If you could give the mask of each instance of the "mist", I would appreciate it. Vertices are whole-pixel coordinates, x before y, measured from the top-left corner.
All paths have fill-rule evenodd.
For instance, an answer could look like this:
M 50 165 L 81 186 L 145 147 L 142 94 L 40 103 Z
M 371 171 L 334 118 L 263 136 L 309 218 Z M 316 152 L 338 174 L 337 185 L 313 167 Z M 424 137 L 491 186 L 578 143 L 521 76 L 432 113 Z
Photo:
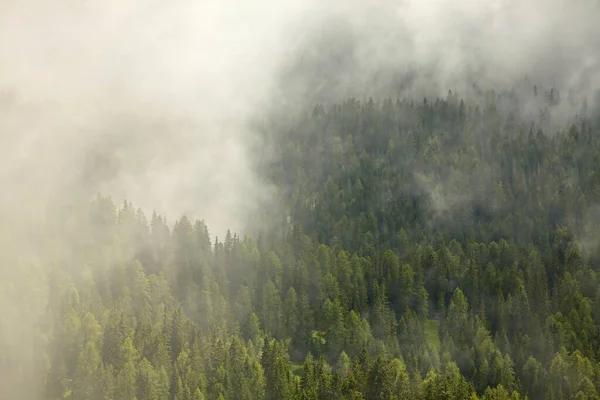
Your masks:
M 559 119 L 578 111 L 584 99 L 593 100 L 600 82 L 599 45 L 596 39 L 600 30 L 595 22 L 600 12 L 598 1 L 583 1 L 572 3 L 560 0 L 545 2 L 533 0 L 525 1 L 500 0 L 483 2 L 467 0 L 455 1 L 440 0 L 424 2 L 408 1 L 351 1 L 336 10 L 322 13 L 312 24 L 303 23 L 298 29 L 309 27 L 298 44 L 298 49 L 290 56 L 282 73 L 285 84 L 279 87 L 288 101 L 299 93 L 302 100 L 328 102 L 350 96 L 360 98 L 386 96 L 408 98 L 420 101 L 425 97 L 445 96 L 450 89 L 465 99 L 482 100 L 487 90 L 503 91 L 514 90 L 520 95 L 531 95 L 534 85 L 547 92 L 553 87 L 563 95 L 561 109 L 555 111 Z M 523 103 L 522 112 L 539 113 L 539 104 Z
M 245 151 L 254 138 L 247 126 L 248 117 L 259 111 L 269 87 L 281 44 L 276 34 L 294 13 L 294 5 L 289 3 L 283 8 L 275 3 L 262 2 L 251 7 L 227 3 L 181 1 L 169 2 L 63 2 L 52 4 L 36 1 L 3 3 L 0 19 L 1 54 L 0 85 L 3 94 L 2 117 L 2 185 L 5 190 L 1 207 L 9 216 L 22 209 L 38 209 L 51 200 L 67 200 L 103 192 L 175 218 L 184 213 L 204 218 L 216 232 L 242 228 L 241 223 L 255 199 L 267 193 L 268 188 L 258 183 L 251 169 L 251 155 Z
M 44 237 L 41 221 L 59 205 L 75 203 L 102 193 L 166 215 L 171 221 L 183 214 L 205 220 L 212 234 L 222 235 L 227 228 L 240 233 L 265 203 L 273 203 L 277 190 L 255 168 L 259 157 L 278 158 L 276 153 L 255 152 L 260 148 L 272 149 L 254 127 L 257 120 L 310 107 L 314 102 L 331 102 L 350 97 L 408 97 L 420 102 L 424 96 L 441 96 L 452 90 L 465 97 L 480 96 L 487 89 L 516 90 L 530 94 L 535 83 L 543 90 L 558 88 L 564 100 L 554 112 L 558 121 L 580 110 L 585 98 L 592 101 L 600 83 L 599 1 L 534 0 L 518 1 L 435 0 L 375 1 L 256 0 L 252 2 L 199 0 L 147 1 L 133 0 L 79 1 L 3 0 L 0 4 L 0 241 L 5 250 L 0 278 L 13 276 L 12 258 L 36 247 L 35 237 Z M 4 292 L 0 308 L 7 317 L 0 338 L 9 347 L 28 335 L 36 314 L 21 322 L 8 302 L 19 292 L 41 313 L 44 294 L 29 298 L 25 289 Z M 523 111 L 537 116 L 537 105 L 523 102 Z M 18 287 L 19 278 L 3 280 Z
M 309 106 L 316 101 L 335 101 L 349 96 L 412 97 L 443 95 L 452 90 L 469 97 L 476 88 L 508 89 L 529 76 L 542 88 L 554 87 L 573 102 L 563 101 L 569 112 L 593 95 L 600 78 L 597 2 L 535 1 L 502 1 L 488 2 L 439 0 L 425 3 L 414 1 L 299 1 L 285 2 L 257 1 L 250 3 L 177 0 L 173 2 L 110 1 L 101 3 L 64 1 L 54 4 L 31 0 L 4 2 L 0 11 L 1 168 L 3 219 L 14 217 L 21 210 L 43 209 L 49 201 L 106 193 L 174 218 L 184 213 L 204 219 L 216 233 L 242 230 L 249 214 L 274 192 L 254 171 L 254 151 L 262 143 L 249 122 L 283 106 Z

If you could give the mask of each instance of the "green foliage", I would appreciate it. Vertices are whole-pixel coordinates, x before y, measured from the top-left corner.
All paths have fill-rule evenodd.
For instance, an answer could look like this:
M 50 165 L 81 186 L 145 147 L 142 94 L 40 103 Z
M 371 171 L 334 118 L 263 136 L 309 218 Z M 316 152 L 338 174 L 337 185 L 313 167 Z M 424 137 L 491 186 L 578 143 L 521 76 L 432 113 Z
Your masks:
M 0 343 L 0 384 L 27 386 L 26 379 L 40 379 L 35 399 L 306 399 L 596 399 L 600 389 L 600 295 L 597 208 L 600 199 L 600 127 L 582 116 L 553 136 L 544 135 L 545 121 L 528 121 L 525 115 L 508 117 L 518 106 L 502 96 L 490 96 L 503 104 L 469 104 L 452 95 L 433 101 L 361 102 L 355 99 L 324 107 L 272 137 L 281 157 L 263 171 L 279 192 L 285 217 L 274 211 L 262 222 L 270 228 L 291 217 L 287 232 L 272 229 L 242 238 L 228 231 L 223 241 L 212 241 L 205 223 L 182 217 L 171 225 L 155 212 L 149 220 L 127 202 L 117 209 L 110 198 L 99 197 L 89 205 L 78 205 L 70 217 L 57 214 L 56 226 L 62 227 L 53 239 L 47 266 L 33 268 L 23 279 L 32 294 L 48 293 L 48 304 L 31 341 L 32 355 L 12 355 L 9 344 Z M 34 377 L 22 373 L 28 363 L 39 366 Z M 15 294 L 3 283 L 2 302 Z

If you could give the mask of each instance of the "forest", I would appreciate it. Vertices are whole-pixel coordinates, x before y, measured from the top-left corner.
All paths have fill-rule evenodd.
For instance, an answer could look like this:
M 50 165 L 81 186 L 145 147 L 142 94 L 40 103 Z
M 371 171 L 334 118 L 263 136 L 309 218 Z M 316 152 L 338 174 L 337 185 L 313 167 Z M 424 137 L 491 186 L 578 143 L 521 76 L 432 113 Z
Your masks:
M 176 221 L 101 194 L 90 202 L 58 206 L 52 210 L 34 256 L 22 256 L 11 270 L 14 280 L 27 283 L 26 291 L 2 282 L 0 302 L 20 302 L 24 321 L 35 327 L 22 336 L 30 351 L 15 351 L 9 343 L 0 343 L 0 398 L 91 400 L 322 400 L 437 400 L 600 399 L 600 120 L 596 102 L 572 111 L 569 118 L 554 118 L 554 110 L 568 108 L 557 90 L 530 85 L 523 93 L 490 91 L 470 100 L 450 91 L 445 97 L 418 99 L 355 99 L 311 106 L 292 117 L 266 120 L 259 131 L 276 155 L 256 164 L 262 176 L 275 187 L 278 207 L 265 209 L 259 224 L 246 234 L 230 232 L 217 238 L 203 221 L 180 216 Z M 534 105 L 535 112 L 524 113 L 523 101 Z

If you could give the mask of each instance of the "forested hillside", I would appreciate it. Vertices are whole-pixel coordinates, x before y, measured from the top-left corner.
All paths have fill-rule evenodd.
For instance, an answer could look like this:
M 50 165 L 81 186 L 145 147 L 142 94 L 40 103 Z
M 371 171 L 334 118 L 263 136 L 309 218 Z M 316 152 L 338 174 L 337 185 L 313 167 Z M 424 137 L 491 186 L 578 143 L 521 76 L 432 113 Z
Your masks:
M 260 165 L 262 176 L 276 187 L 279 207 L 267 210 L 255 234 L 214 237 L 204 222 L 181 217 L 174 222 L 100 195 L 90 203 L 53 209 L 36 259 L 24 256 L 12 272 L 15 281 L 28 283 L 27 290 L 2 282 L 1 302 L 19 301 L 31 316 L 38 312 L 27 355 L 13 350 L 10 343 L 0 344 L 0 399 L 147 400 L 420 399 L 533 399 L 600 399 L 600 256 L 600 123 L 592 103 L 564 118 L 553 118 L 553 110 L 566 109 L 555 89 L 528 87 L 525 95 L 489 93 L 473 102 L 450 92 L 447 97 L 434 99 L 350 99 L 336 104 L 316 105 L 300 117 L 264 124 L 263 135 L 276 154 Z M 48 299 L 43 309 L 26 309 L 38 299 Z M 522 113 L 524 100 L 536 112 Z

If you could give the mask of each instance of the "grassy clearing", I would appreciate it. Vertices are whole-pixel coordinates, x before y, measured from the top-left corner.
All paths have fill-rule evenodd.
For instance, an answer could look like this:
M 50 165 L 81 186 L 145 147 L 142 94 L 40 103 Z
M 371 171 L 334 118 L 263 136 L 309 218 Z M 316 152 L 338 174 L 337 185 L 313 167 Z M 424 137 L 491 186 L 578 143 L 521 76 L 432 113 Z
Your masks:
M 303 367 L 303 363 L 301 362 L 292 362 L 291 365 L 291 372 L 295 375 L 299 375 Z
M 440 344 L 439 331 L 439 320 L 433 319 L 426 319 L 424 329 L 426 338 L 428 345 L 435 349 L 439 349 Z

